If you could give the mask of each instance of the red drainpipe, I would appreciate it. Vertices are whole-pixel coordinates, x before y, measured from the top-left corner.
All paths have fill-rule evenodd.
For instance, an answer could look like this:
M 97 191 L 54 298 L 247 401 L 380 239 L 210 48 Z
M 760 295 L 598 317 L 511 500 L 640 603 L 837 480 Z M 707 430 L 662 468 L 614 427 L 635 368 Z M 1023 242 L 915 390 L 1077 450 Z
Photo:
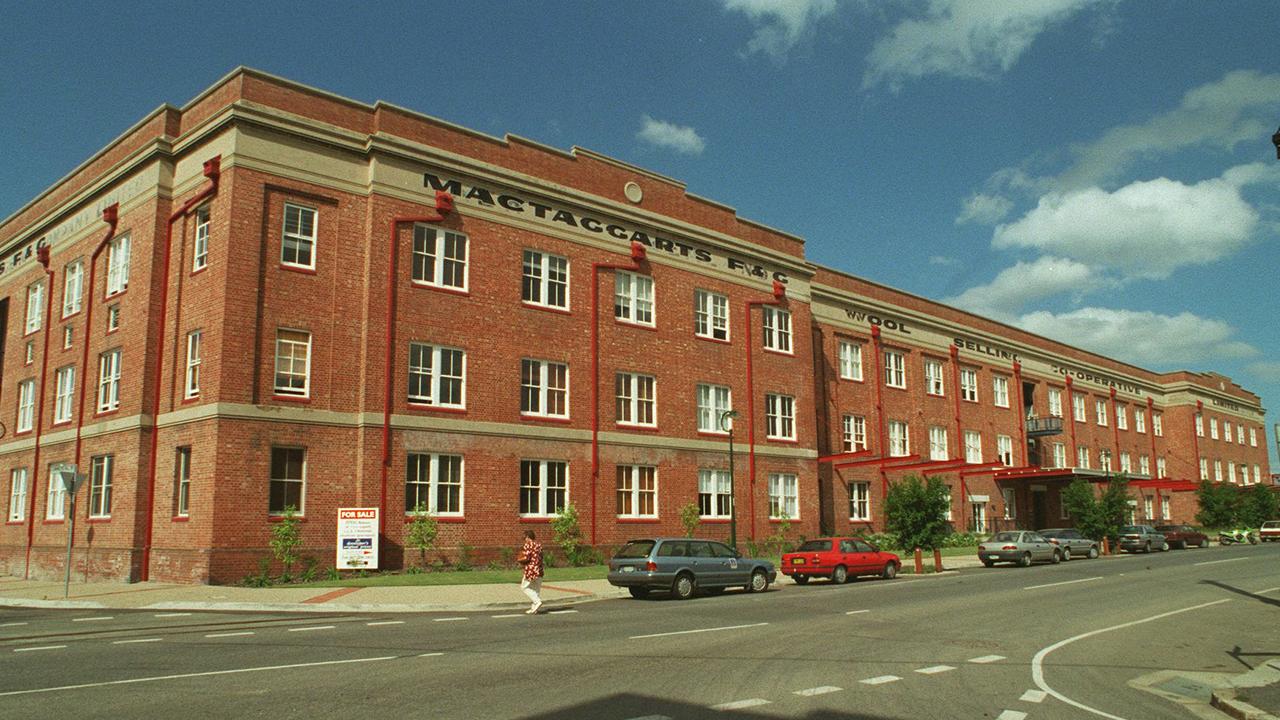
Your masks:
M 959 455 L 961 459 L 967 459 L 967 447 L 965 443 L 961 419 L 961 400 L 960 373 L 958 353 L 958 348 L 953 344 L 949 349 L 950 356 L 952 361 L 954 416 Z M 966 486 L 963 476 L 961 476 L 961 528 L 967 528 L 966 509 L 968 504 Z
M 598 279 L 600 270 L 618 270 L 639 271 L 641 262 L 646 259 L 646 250 L 644 244 L 632 241 L 630 251 L 631 263 L 618 263 L 596 262 L 592 263 L 592 289 L 590 299 L 591 326 L 590 341 L 590 350 L 592 365 L 590 400 L 591 408 L 592 448 L 591 479 L 591 546 L 597 543 L 597 490 L 599 478 L 599 340 Z
M 149 579 L 149 563 L 153 533 L 155 490 L 157 482 L 156 471 L 158 448 L 158 418 L 161 406 L 163 365 L 169 286 L 169 275 L 174 223 L 183 218 L 193 208 L 217 192 L 220 175 L 220 154 L 203 163 L 203 174 L 210 180 L 210 184 L 171 213 L 168 219 L 161 268 L 159 332 L 155 354 L 155 381 L 153 387 L 152 428 L 148 466 L 150 482 L 147 492 L 147 516 L 140 574 L 140 580 L 144 582 Z
M 1198 445 L 1198 437 L 1193 417 L 1193 426 L 1191 430 L 1193 443 L 1193 450 L 1194 454 L 1193 463 L 1197 479 L 1199 479 L 1199 471 L 1200 455 Z M 1153 420 L 1151 434 L 1152 462 L 1156 463 L 1156 452 L 1154 428 L 1154 422 Z M 1201 419 L 1201 427 L 1203 427 L 1204 420 L 1202 412 L 1203 408 L 1203 402 L 1197 399 L 1196 406 L 1196 413 Z M 1147 401 L 1149 415 L 1154 419 L 1154 403 L 1152 398 L 1148 396 Z
M 384 411 L 383 415 L 379 518 L 379 533 L 385 535 L 387 516 L 388 473 L 390 464 L 390 423 L 392 407 L 393 377 L 393 346 L 396 306 L 394 301 L 398 259 L 398 225 L 410 223 L 439 223 L 454 209 L 453 198 L 447 191 L 437 190 L 435 194 L 436 213 L 430 215 L 414 216 L 397 216 L 392 218 L 389 225 L 389 243 L 388 247 L 389 263 L 386 294 L 387 298 L 384 356 Z
M 38 247 L 37 259 L 45 270 L 47 285 L 44 294 L 45 306 L 44 331 L 41 370 L 39 377 L 39 385 L 36 390 L 37 396 L 36 421 L 34 432 L 34 451 L 31 487 L 31 506 L 29 517 L 24 578 L 29 578 L 30 556 L 33 543 L 36 488 L 40 474 L 39 460 L 41 448 L 41 440 L 45 383 L 48 361 L 48 346 L 50 330 L 52 302 L 55 274 L 50 268 L 50 246 Z
M 1019 434 L 1023 459 L 1021 464 L 1025 465 L 1029 464 L 1029 455 L 1027 446 L 1026 431 L 1026 413 L 1024 404 L 1025 400 L 1022 389 L 1021 370 L 1022 366 L 1017 360 L 1013 364 L 1013 370 L 1015 385 L 1017 393 L 1017 414 L 1019 426 Z
M 754 306 L 777 306 L 782 304 L 785 298 L 786 288 L 781 282 L 773 280 L 772 300 L 748 300 L 745 304 L 745 332 L 744 339 L 746 354 L 746 363 L 748 443 L 750 538 L 754 541 L 756 520 L 755 505 L 755 480 L 756 472 L 755 445 L 754 388 L 751 315 L 751 311 Z
M 876 413 L 877 419 L 877 448 L 881 457 L 887 457 L 886 450 L 887 445 L 886 426 L 883 410 L 883 389 L 884 381 L 882 364 L 883 360 L 883 352 L 881 338 L 881 331 L 879 325 L 872 325 L 870 329 L 872 337 L 875 360 Z M 882 492 L 887 498 L 888 486 L 887 473 L 882 465 L 880 471 L 882 482 Z
M 1075 406 L 1074 400 L 1073 383 L 1071 376 L 1065 376 L 1066 394 L 1066 399 L 1072 409 L 1067 415 L 1070 420 L 1070 433 L 1072 450 L 1071 451 L 1072 455 L 1068 460 L 1078 463 L 1078 452 L 1076 436 L 1076 422 L 1074 418 L 1075 414 L 1074 408 Z M 1072 465 L 1073 468 L 1078 465 Z
M 87 291 L 82 288 L 82 296 L 85 306 L 84 339 L 79 371 L 79 409 L 77 416 L 75 443 L 75 463 L 79 469 L 81 454 L 81 437 L 85 416 L 86 395 L 85 388 L 88 371 L 89 341 L 92 330 L 92 318 L 95 301 L 95 284 L 97 259 L 114 237 L 118 222 L 118 202 L 103 209 L 103 220 L 109 224 L 108 232 L 99 243 L 91 255 Z
M 1110 388 L 1110 398 L 1112 410 L 1112 419 L 1116 465 L 1119 466 L 1120 447 L 1117 394 L 1115 387 Z

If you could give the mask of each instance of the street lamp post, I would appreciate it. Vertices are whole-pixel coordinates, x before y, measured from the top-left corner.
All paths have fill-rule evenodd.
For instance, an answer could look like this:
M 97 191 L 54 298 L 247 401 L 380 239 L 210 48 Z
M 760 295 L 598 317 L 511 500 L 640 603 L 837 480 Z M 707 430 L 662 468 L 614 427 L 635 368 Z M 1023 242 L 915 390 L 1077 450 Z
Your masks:
M 719 423 L 721 430 L 728 433 L 729 441 L 728 449 L 729 463 L 730 493 L 730 544 L 736 551 L 736 498 L 734 472 L 733 428 L 732 419 L 738 416 L 738 412 L 734 410 L 728 410 L 721 413 Z

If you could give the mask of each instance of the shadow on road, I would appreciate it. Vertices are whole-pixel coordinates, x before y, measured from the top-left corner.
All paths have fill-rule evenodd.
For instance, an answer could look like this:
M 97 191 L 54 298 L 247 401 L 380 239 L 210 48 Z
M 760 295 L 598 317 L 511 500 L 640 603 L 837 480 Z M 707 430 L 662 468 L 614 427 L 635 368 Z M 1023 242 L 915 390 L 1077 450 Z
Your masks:
M 700 705 L 628 693 L 622 693 L 579 704 L 563 707 L 547 713 L 527 716 L 524 720 L 564 720 L 568 718 L 598 719 L 612 717 L 663 717 L 684 720 L 691 718 L 726 718 L 725 712 Z M 794 716 L 802 720 L 890 720 L 885 716 L 829 710 L 814 710 L 806 714 Z M 761 720 L 776 718 L 775 713 L 765 714 L 744 708 L 732 711 L 732 717 L 736 720 Z
M 1200 583 L 1214 586 L 1232 593 L 1244 596 L 1272 606 L 1280 607 L 1280 600 L 1270 598 L 1214 580 L 1201 580 Z

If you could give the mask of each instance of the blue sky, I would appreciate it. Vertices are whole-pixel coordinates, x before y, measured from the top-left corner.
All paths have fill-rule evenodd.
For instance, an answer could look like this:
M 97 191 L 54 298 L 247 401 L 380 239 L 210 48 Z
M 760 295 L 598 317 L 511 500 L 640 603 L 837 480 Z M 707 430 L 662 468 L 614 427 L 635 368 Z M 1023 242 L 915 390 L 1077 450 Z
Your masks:
M 1280 241 L 1280 165 L 1269 137 L 1280 124 L 1280 3 L 1269 0 L 1198 1 L 1022 0 L 1015 2 L 812 0 L 707 0 L 683 2 L 243 3 L 22 3 L 6 9 L 0 52 L 0 217 L 9 215 L 161 103 L 183 104 L 237 65 L 247 65 L 366 102 L 381 99 L 495 135 L 513 133 L 561 148 L 581 146 L 681 179 L 692 192 L 736 207 L 740 215 L 804 236 L 812 260 L 949 303 L 1156 370 L 1219 370 L 1260 395 L 1268 408 L 1280 407 L 1280 323 L 1275 322 Z

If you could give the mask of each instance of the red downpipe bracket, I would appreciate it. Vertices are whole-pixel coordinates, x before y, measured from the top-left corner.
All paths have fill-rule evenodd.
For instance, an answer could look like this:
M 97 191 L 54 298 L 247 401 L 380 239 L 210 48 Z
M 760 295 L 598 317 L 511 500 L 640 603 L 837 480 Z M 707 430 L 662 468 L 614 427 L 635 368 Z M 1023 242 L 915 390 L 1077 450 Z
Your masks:
M 748 429 L 748 464 L 750 531 L 750 539 L 755 540 L 756 519 L 755 506 L 755 484 L 756 470 L 755 447 L 754 383 L 753 366 L 751 311 L 754 306 L 779 306 L 785 301 L 785 285 L 774 279 L 772 287 L 772 300 L 748 300 L 745 305 L 745 333 L 744 338 L 746 357 L 746 374 L 748 411 L 747 415 Z M 735 497 L 732 501 L 737 502 Z
M 382 435 L 382 452 L 380 476 L 379 533 L 385 536 L 387 517 L 388 472 L 391 463 L 390 454 L 390 425 L 392 409 L 394 341 L 394 328 L 396 317 L 395 291 L 398 262 L 398 225 L 413 223 L 440 223 L 454 208 L 453 196 L 446 191 L 437 190 L 435 194 L 436 212 L 430 215 L 412 216 L 395 216 L 389 222 L 389 243 L 388 247 L 389 263 L 386 293 L 387 297 L 384 358 L 384 405 Z
M 41 436 L 43 429 L 43 410 L 44 394 L 48 362 L 48 351 L 55 272 L 50 267 L 50 246 L 38 247 L 37 257 L 40 264 L 44 267 L 47 283 L 45 294 L 45 311 L 41 368 L 37 393 L 36 423 L 34 430 L 34 453 L 31 477 L 30 493 L 31 503 L 28 526 L 28 537 L 24 570 L 24 579 L 29 578 L 30 558 L 33 543 L 36 488 L 40 474 L 39 460 L 41 449 Z
M 598 279 L 600 270 L 618 270 L 639 271 L 641 262 L 646 258 L 645 245 L 633 240 L 630 250 L 631 263 L 618 263 L 598 262 L 592 263 L 592 290 L 590 300 L 591 323 L 590 344 L 591 362 L 592 366 L 590 402 L 591 406 L 592 447 L 591 462 L 591 546 L 597 543 L 597 490 L 599 481 L 599 339 Z
M 174 223 L 185 217 L 190 210 L 217 192 L 220 176 L 220 154 L 203 163 L 203 175 L 210 180 L 210 184 L 171 213 L 168 219 L 161 268 L 159 330 L 155 355 L 154 387 L 152 410 L 152 427 L 148 467 L 147 514 L 140 572 L 140 580 L 144 582 L 149 579 L 149 569 L 154 523 L 154 507 L 157 480 L 156 473 L 159 429 L 158 418 L 161 406 L 163 369 L 168 303 L 170 266 Z

